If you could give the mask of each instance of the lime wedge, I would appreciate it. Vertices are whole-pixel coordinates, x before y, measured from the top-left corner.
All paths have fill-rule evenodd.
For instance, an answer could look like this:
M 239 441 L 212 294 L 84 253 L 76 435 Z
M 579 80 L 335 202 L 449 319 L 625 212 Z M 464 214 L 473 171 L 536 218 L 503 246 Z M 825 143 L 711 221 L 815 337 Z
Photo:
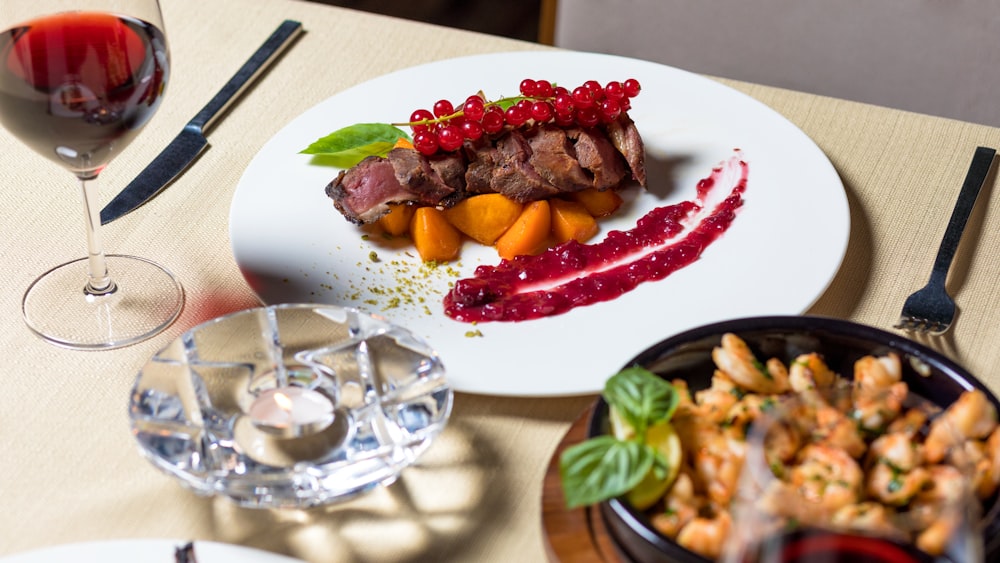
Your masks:
M 654 505 L 667 491 L 676 479 L 682 460 L 682 452 L 681 441 L 669 421 L 663 421 L 650 426 L 647 430 L 645 442 L 655 448 L 667 463 L 667 474 L 659 479 L 651 469 L 636 486 L 626 494 L 626 500 L 637 509 L 644 510 Z M 615 408 L 609 408 L 609 416 L 612 433 L 617 439 L 625 440 L 635 437 L 635 430 L 621 416 Z

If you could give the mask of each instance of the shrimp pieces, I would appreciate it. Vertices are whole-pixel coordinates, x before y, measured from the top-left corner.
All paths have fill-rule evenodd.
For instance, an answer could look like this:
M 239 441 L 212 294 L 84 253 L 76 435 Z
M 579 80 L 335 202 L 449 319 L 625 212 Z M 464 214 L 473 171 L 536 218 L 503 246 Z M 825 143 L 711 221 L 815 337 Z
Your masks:
M 768 394 L 777 394 L 787 392 L 790 388 L 787 370 L 779 360 L 773 359 L 768 361 L 766 365 L 758 360 L 744 341 L 734 334 L 729 333 L 722 335 L 721 346 L 713 348 L 712 357 L 717 367 L 726 373 L 736 384 L 750 391 Z
M 716 559 L 721 555 L 721 551 L 729 532 L 732 523 L 729 511 L 719 510 L 710 517 L 699 516 L 693 519 L 682 528 L 678 534 L 676 540 L 678 544 L 688 549 L 711 559 Z
M 899 356 L 894 353 L 890 353 L 885 356 L 878 357 L 872 356 L 866 356 L 856 361 L 854 368 L 854 377 L 856 386 L 872 389 L 884 389 L 901 380 L 902 370 Z
M 925 442 L 927 459 L 933 463 L 941 462 L 952 447 L 964 440 L 986 438 L 997 426 L 997 411 L 985 394 L 978 390 L 965 391 L 959 398 L 931 423 L 930 431 Z
M 831 518 L 831 524 L 835 527 L 846 530 L 878 533 L 885 536 L 902 538 L 903 534 L 892 521 L 893 515 L 892 511 L 884 505 L 877 502 L 866 501 L 856 504 L 847 505 L 837 510 Z
M 818 353 L 810 353 L 798 356 L 792 363 L 789 369 L 789 382 L 792 390 L 800 393 L 812 390 L 827 388 L 833 385 L 837 378 L 837 374 L 830 369 Z
M 656 529 L 665 535 L 672 538 L 676 537 L 680 530 L 698 515 L 700 506 L 704 504 L 705 499 L 697 497 L 694 490 L 694 486 L 691 476 L 685 471 L 681 471 L 670 490 L 664 498 L 665 510 L 653 516 L 651 522 Z
M 859 431 L 856 423 L 836 408 L 828 406 L 822 406 L 816 410 L 815 417 L 816 425 L 812 432 L 814 440 L 819 443 L 842 449 L 853 457 L 858 458 L 863 455 L 867 447 L 865 442 Z
M 799 464 L 791 469 L 789 482 L 796 487 L 801 496 L 822 513 L 830 513 L 850 504 L 855 504 L 861 500 L 864 475 L 858 463 L 844 450 L 823 445 L 811 444 L 802 449 L 799 455 Z
M 951 465 L 936 465 L 928 468 L 930 473 L 932 486 L 925 488 L 913 503 L 911 513 L 915 515 L 922 515 L 927 526 L 918 535 L 915 542 L 918 548 L 932 555 L 938 555 L 943 553 L 955 529 L 960 525 L 962 517 L 960 498 L 967 493 L 966 482 L 961 471 Z
M 860 428 L 871 433 L 878 433 L 883 431 L 900 416 L 908 393 L 908 385 L 904 382 L 896 382 L 884 388 L 876 388 L 856 385 L 853 393 L 854 401 L 854 409 L 852 415 L 857 421 Z
M 729 411 L 740 399 L 741 393 L 729 376 L 724 372 L 716 370 L 709 388 L 695 393 L 695 401 L 698 406 L 698 413 L 716 423 L 720 423 L 724 421 Z

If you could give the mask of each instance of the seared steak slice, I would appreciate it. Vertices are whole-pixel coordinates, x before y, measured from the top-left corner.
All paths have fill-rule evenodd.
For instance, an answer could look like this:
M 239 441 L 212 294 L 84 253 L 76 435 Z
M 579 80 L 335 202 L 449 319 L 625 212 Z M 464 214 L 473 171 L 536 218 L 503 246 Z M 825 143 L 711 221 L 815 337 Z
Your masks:
M 493 175 L 496 167 L 501 158 L 497 149 L 488 143 L 467 143 L 462 147 L 468 162 L 468 167 L 465 173 L 466 191 L 471 194 L 496 193 L 491 184 Z
M 421 201 L 417 195 L 399 183 L 396 177 L 394 168 L 390 162 L 383 157 L 369 156 L 353 167 L 343 171 L 326 187 L 325 192 L 333 201 L 335 207 L 351 222 L 359 225 L 373 222 L 390 210 L 387 204 L 410 201 Z
M 642 139 L 634 123 L 627 114 L 622 113 L 617 120 L 607 125 L 607 130 L 610 141 L 626 160 L 631 170 L 633 178 L 642 186 L 646 187 L 646 178 L 644 164 L 645 153 Z
M 438 173 L 431 165 L 428 159 L 413 149 L 394 148 L 385 156 L 394 169 L 397 181 L 423 200 L 436 204 L 454 193 L 455 189 L 444 182 Z
M 628 171 L 624 158 L 601 131 L 593 129 L 571 128 L 566 130 L 566 136 L 574 142 L 574 150 L 580 166 L 592 175 L 592 187 L 602 190 L 617 186 L 621 183 Z
M 491 179 L 491 187 L 497 192 L 502 194 L 515 201 L 525 203 L 555 196 L 559 193 L 559 189 L 543 179 L 533 167 L 528 162 L 532 153 L 531 148 L 524 136 L 518 130 L 512 130 L 500 137 L 496 142 L 496 148 L 499 158 Z
M 591 187 L 592 179 L 583 169 L 567 136 L 566 132 L 560 127 L 549 125 L 544 125 L 532 129 L 526 132 L 525 137 L 531 150 L 528 163 L 536 171 L 538 175 L 561 192 L 567 193 L 579 191 Z
M 448 208 L 467 196 L 465 175 L 467 164 L 462 154 L 456 152 L 426 157 L 421 156 L 427 160 L 434 174 L 434 177 L 453 190 L 453 192 L 441 199 L 440 204 Z

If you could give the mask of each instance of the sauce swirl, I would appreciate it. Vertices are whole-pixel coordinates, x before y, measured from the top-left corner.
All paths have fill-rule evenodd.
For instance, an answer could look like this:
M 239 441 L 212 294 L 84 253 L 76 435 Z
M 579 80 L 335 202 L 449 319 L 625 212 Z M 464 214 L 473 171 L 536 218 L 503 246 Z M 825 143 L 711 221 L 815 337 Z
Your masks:
M 738 153 L 698 182 L 696 199 L 653 209 L 639 220 L 634 228 L 626 231 L 612 231 L 599 243 L 584 244 L 571 240 L 534 256 L 519 256 L 495 266 L 479 266 L 472 277 L 459 280 L 444 298 L 444 312 L 451 318 L 462 322 L 520 321 L 560 314 L 577 307 L 614 299 L 646 282 L 660 280 L 697 260 L 704 250 L 729 228 L 743 202 L 742 195 L 746 189 L 749 167 Z M 713 195 L 718 200 L 709 203 Z

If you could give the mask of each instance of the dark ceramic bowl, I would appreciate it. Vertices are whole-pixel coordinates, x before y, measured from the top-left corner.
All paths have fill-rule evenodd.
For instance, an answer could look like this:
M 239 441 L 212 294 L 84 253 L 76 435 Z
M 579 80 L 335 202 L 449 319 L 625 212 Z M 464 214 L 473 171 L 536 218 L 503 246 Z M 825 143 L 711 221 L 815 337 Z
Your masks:
M 944 407 L 952 403 L 964 391 L 975 388 L 982 390 L 1000 411 L 1000 403 L 991 391 L 966 370 L 936 351 L 899 335 L 878 329 L 838 319 L 804 316 L 743 318 L 707 325 L 675 335 L 650 347 L 622 367 L 640 365 L 668 379 L 684 378 L 692 391 L 709 387 L 714 367 L 710 351 L 719 344 L 723 333 L 732 332 L 743 338 L 760 358 L 778 357 L 787 364 L 799 354 L 813 351 L 821 353 L 831 368 L 842 375 L 853 373 L 853 363 L 868 354 L 883 355 L 893 350 L 902 357 L 903 378 L 914 393 Z M 654 529 L 646 515 L 619 498 L 600 504 L 601 515 L 615 543 L 627 557 L 636 562 L 711 563 L 708 559 L 688 551 Z M 995 495 L 983 504 L 983 520 L 986 561 L 1000 561 L 1000 503 Z M 600 399 L 588 426 L 588 437 L 607 434 L 609 430 L 607 403 Z

